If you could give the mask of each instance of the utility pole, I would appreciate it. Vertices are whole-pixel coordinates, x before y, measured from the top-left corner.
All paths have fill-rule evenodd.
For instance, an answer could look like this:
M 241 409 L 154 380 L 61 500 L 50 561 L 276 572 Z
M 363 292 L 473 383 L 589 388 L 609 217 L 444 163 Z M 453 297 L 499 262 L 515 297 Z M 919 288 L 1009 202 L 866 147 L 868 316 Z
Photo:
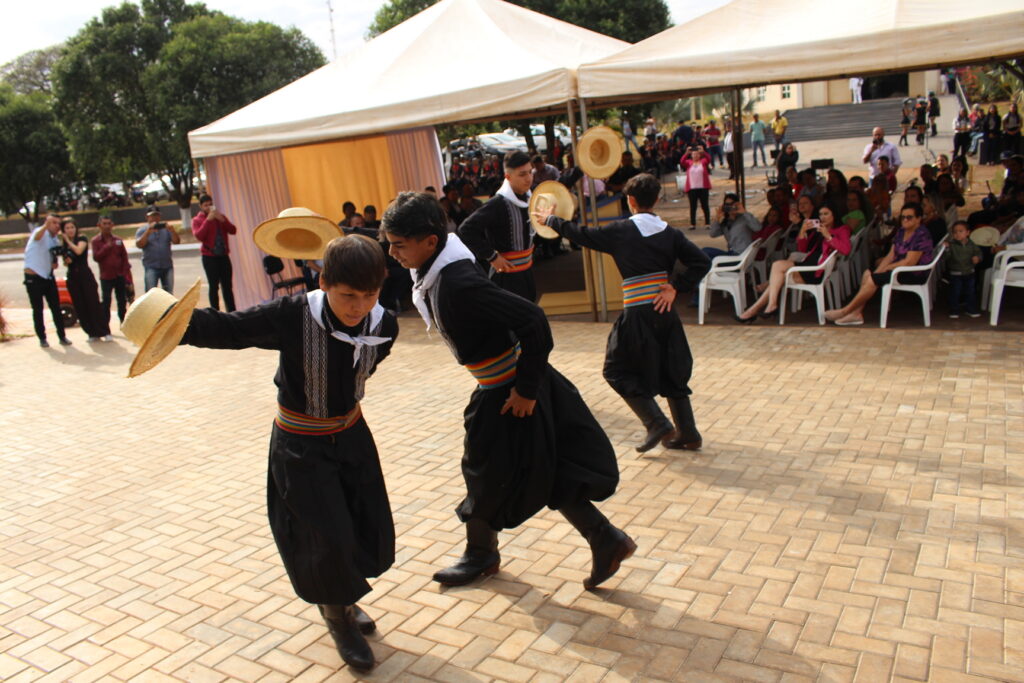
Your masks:
M 337 52 L 335 34 L 333 20 L 333 9 L 331 0 L 327 0 L 327 5 L 329 17 L 330 33 L 333 57 L 333 61 L 337 61 Z

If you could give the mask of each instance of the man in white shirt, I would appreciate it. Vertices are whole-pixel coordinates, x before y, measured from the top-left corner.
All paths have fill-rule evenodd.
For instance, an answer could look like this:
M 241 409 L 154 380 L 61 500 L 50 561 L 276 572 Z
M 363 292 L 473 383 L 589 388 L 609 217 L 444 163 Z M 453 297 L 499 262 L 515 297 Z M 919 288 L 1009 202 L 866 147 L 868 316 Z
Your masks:
M 884 129 L 880 127 L 875 127 L 872 132 L 872 142 L 865 147 L 862 161 L 869 166 L 870 179 L 879 173 L 878 164 L 878 159 L 883 156 L 888 157 L 892 171 L 896 174 L 902 163 L 898 148 L 894 145 L 884 140 Z
M 24 263 L 24 282 L 33 312 L 34 328 L 42 348 L 49 348 L 43 318 L 43 305 L 44 299 L 50 309 L 59 340 L 62 345 L 72 344 L 66 337 L 60 308 L 59 296 L 52 268 L 56 258 L 55 250 L 63 245 L 58 236 L 60 229 L 60 218 L 51 212 L 46 217 L 43 225 L 34 230 L 26 245 Z
M 856 104 L 862 103 L 862 94 L 863 78 L 857 76 L 849 78 L 849 86 L 852 96 L 852 102 Z

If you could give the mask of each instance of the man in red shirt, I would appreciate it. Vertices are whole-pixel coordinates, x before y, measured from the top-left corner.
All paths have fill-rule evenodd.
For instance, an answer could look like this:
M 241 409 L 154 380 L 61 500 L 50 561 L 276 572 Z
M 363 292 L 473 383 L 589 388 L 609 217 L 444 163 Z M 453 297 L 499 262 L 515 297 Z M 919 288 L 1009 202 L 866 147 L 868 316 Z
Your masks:
M 201 243 L 200 253 L 203 267 L 208 279 L 210 307 L 219 310 L 218 286 L 223 292 L 227 312 L 233 312 L 235 308 L 232 286 L 232 267 L 229 255 L 228 236 L 236 233 L 236 227 L 214 207 L 212 197 L 205 194 L 200 197 L 200 211 L 192 220 L 192 232 Z
M 98 223 L 99 233 L 92 239 L 91 246 L 94 260 L 99 264 L 102 306 L 109 313 L 111 302 L 111 292 L 115 294 L 117 302 L 117 313 L 119 320 L 123 322 L 128 304 L 127 286 L 130 276 L 130 264 L 126 248 L 122 240 L 113 234 L 114 221 L 108 216 L 100 216 Z

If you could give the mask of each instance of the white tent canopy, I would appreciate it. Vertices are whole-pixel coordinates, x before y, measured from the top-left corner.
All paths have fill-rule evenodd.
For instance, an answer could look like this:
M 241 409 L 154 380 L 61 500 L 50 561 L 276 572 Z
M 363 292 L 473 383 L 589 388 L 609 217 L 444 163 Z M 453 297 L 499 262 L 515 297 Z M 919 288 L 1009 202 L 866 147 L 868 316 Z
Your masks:
M 498 0 L 443 0 L 330 64 L 229 115 L 189 134 L 192 156 L 200 158 L 406 129 L 418 126 L 506 116 L 561 107 L 576 94 L 575 69 L 582 62 L 593 61 L 622 50 L 629 44 Z
M 1024 54 L 1024 3 L 1020 0 L 866 0 L 859 2 L 788 0 L 736 0 L 689 22 L 665 30 L 614 55 L 582 65 L 578 71 L 579 95 L 587 100 L 607 103 L 643 94 L 695 92 L 927 68 L 1002 59 Z

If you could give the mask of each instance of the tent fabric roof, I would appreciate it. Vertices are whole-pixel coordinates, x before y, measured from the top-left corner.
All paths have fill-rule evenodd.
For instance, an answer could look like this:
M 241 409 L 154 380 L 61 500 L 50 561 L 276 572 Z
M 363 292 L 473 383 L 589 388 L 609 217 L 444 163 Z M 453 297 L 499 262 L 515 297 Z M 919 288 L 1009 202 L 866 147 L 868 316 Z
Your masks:
M 862 2 L 808 2 L 804 0 L 736 0 L 686 23 L 677 25 L 608 57 L 581 65 L 578 71 L 579 95 L 587 99 L 608 102 L 644 93 L 674 93 L 812 80 L 976 62 L 1024 54 L 1024 6 L 1020 0 L 866 0 Z
M 500 116 L 555 107 L 576 95 L 575 70 L 578 65 L 621 51 L 629 44 L 499 0 L 443 0 L 335 61 L 227 116 L 188 134 L 192 155 L 197 158 L 308 143 L 428 125 Z M 471 59 L 463 47 L 474 45 Z

